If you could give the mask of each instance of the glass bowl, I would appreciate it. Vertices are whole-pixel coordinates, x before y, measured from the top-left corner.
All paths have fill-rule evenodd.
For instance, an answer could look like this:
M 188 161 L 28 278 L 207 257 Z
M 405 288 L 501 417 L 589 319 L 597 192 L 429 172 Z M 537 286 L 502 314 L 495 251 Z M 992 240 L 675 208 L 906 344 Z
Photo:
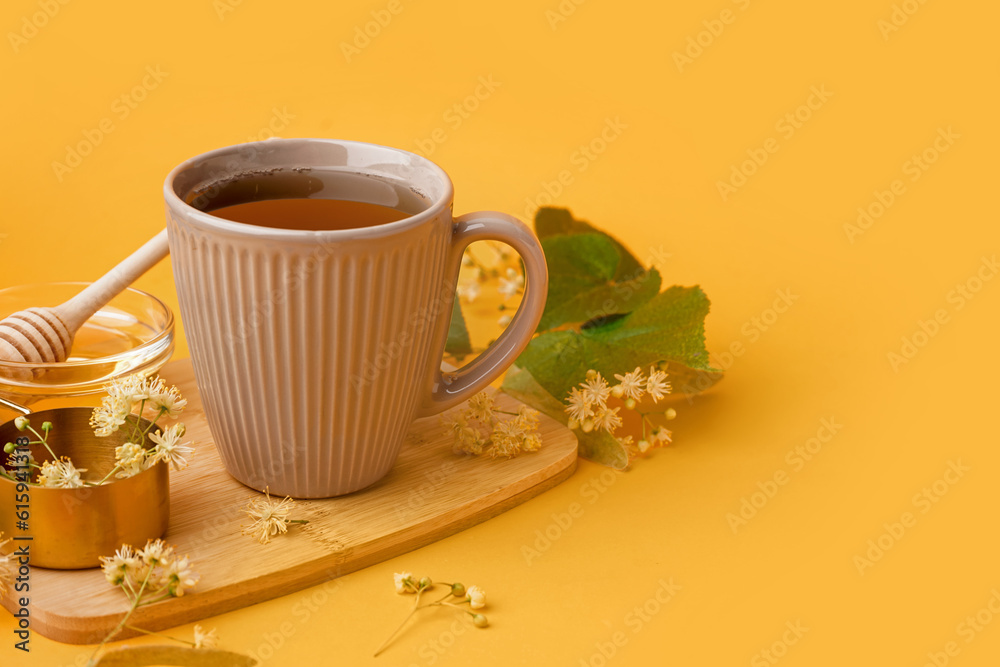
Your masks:
M 65 362 L 49 363 L 0 362 L 0 397 L 27 407 L 47 398 L 72 397 L 98 393 L 109 380 L 137 373 L 153 374 L 169 360 L 174 348 L 174 317 L 169 308 L 156 297 L 137 289 L 127 288 L 91 317 L 76 334 L 69 358 Z M 89 284 L 82 281 L 25 285 L 0 289 L 0 319 L 30 307 L 51 307 L 61 304 L 78 293 Z

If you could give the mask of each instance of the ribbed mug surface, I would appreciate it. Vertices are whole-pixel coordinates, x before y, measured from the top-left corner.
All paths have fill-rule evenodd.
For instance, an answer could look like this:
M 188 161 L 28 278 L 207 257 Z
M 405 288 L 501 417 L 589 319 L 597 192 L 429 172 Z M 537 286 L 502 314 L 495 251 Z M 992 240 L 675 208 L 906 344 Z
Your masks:
M 387 474 L 395 461 L 413 418 L 449 407 L 498 376 L 527 343 L 543 310 L 546 279 L 543 256 L 536 240 L 522 223 L 498 213 L 459 223 L 451 217 L 452 185 L 446 174 L 424 158 L 394 149 L 352 142 L 294 139 L 252 143 L 207 153 L 176 167 L 165 183 L 168 235 L 181 314 L 207 419 L 224 466 L 235 478 L 255 489 L 302 498 L 336 496 L 365 488 Z M 219 219 L 190 204 L 229 179 L 269 170 L 331 168 L 402 184 L 427 201 L 427 209 L 403 220 L 372 227 L 315 232 L 255 226 Z M 452 307 L 462 250 L 472 239 L 495 238 L 512 243 L 525 259 L 529 285 L 515 320 L 499 340 L 449 388 L 439 369 Z

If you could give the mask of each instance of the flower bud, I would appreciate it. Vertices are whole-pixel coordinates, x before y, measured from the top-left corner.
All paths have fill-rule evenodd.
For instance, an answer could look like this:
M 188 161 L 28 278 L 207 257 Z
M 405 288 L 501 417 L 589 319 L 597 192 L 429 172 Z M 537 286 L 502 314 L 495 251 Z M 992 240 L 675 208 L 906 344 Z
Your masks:
M 464 597 L 466 593 L 466 587 L 461 583 L 452 583 L 452 589 L 451 594 L 456 597 Z
M 665 418 L 668 420 L 673 420 L 676 416 L 676 410 L 673 408 L 669 408 L 664 414 Z
M 424 577 L 419 580 L 418 585 L 419 589 L 426 589 L 432 586 L 432 580 L 428 577 Z
M 48 432 L 52 430 L 53 428 L 53 424 L 49 421 L 44 421 L 41 427 L 43 431 Z
M 4 448 L 4 452 L 8 454 L 9 454 L 13 453 L 16 448 L 15 444 L 11 442 L 9 442 L 5 444 Z
M 612 387 L 610 391 L 611 395 L 617 398 L 621 398 L 624 392 L 623 388 L 619 385 L 615 385 L 617 386 Z
M 480 628 L 484 628 L 488 627 L 489 623 L 487 617 L 481 614 L 475 614 L 473 617 L 473 622 L 476 627 Z
M 650 448 L 650 444 L 647 440 L 643 439 L 637 442 L 637 447 L 641 453 L 646 453 Z
M 595 379 L 598 375 L 597 371 L 593 369 L 589 369 L 586 373 L 585 377 L 587 380 L 591 380 Z
M 588 418 L 582 423 L 581 428 L 583 432 L 587 433 L 591 432 L 594 428 L 594 424 L 593 420 Z
M 636 400 L 633 398 L 628 398 L 625 402 L 625 407 L 630 410 L 634 410 L 637 404 Z
M 23 431 L 27 429 L 29 425 L 29 421 L 27 417 L 23 416 L 18 416 L 14 421 L 15 426 L 19 431 Z

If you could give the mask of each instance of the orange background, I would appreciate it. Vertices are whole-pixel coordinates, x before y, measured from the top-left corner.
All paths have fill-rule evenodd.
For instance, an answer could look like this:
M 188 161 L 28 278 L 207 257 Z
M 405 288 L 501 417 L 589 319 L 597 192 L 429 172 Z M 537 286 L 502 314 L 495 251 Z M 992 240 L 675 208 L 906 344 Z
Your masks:
M 604 469 L 586 462 L 563 485 L 487 523 L 330 584 L 211 619 L 227 649 L 271 653 L 267 665 L 647 664 L 744 665 L 796 665 L 922 665 L 955 641 L 948 665 L 988 665 L 1000 654 L 1000 621 L 987 605 L 1000 587 L 997 528 L 996 333 L 1000 287 L 990 263 L 1000 247 L 995 211 L 1000 9 L 987 3 L 717 0 L 667 4 L 565 0 L 517 0 L 499 5 L 418 2 L 266 3 L 261 0 L 183 0 L 167 5 L 10 0 L 0 9 L 0 79 L 4 88 L 0 272 L 3 284 L 95 278 L 162 227 L 162 178 L 179 161 L 212 148 L 277 134 L 355 139 L 427 152 L 454 178 L 457 213 L 492 208 L 520 214 L 544 195 L 621 237 L 641 259 L 654 258 L 668 284 L 701 284 L 712 300 L 707 342 L 728 377 L 708 395 L 678 406 L 674 442 L 594 494 Z M 428 643 L 446 637 L 453 618 L 429 615 L 375 661 L 369 656 L 406 610 L 392 590 L 392 572 L 402 570 L 479 584 L 489 592 L 491 629 L 464 633 L 440 653 Z M 86 651 L 33 636 L 30 659 L 12 650 L 11 617 L 0 614 L 0 663 L 71 665 Z M 575 501 L 584 504 L 583 514 L 530 565 L 522 552 Z M 177 307 L 168 262 L 137 283 Z M 69 172 L 52 166 L 89 135 L 101 141 Z M 727 515 L 740 513 L 743 498 L 762 506 L 734 531 Z M 858 561 L 881 536 L 885 554 L 860 573 Z M 662 581 L 683 587 L 668 603 L 655 601 Z M 387 24 L 359 40 L 373 13 Z M 807 462 L 794 448 L 821 445 Z M 781 291 L 793 304 L 771 312 Z M 858 227 L 859 206 L 874 216 Z

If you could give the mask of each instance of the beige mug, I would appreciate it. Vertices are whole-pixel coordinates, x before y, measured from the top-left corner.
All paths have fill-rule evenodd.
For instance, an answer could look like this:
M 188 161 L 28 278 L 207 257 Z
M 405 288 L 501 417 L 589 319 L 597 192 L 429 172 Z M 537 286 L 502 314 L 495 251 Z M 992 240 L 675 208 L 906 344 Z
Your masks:
M 172 170 L 165 182 L 169 242 L 182 319 L 208 423 L 225 468 L 249 487 L 301 498 L 331 497 L 363 489 L 385 476 L 394 464 L 412 420 L 441 412 L 471 397 L 499 376 L 527 345 L 541 317 L 547 291 L 547 270 L 540 244 L 525 224 L 503 213 L 483 212 L 452 217 L 453 185 L 444 171 L 429 160 L 402 150 L 357 142 L 321 139 L 275 139 L 219 149 L 188 160 Z M 520 254 L 525 268 L 525 292 L 518 311 L 503 334 L 479 357 L 453 374 L 440 371 L 463 251 L 470 242 L 487 239 L 506 242 Z M 372 226 L 315 231 L 246 224 L 211 215 L 213 200 L 239 179 L 258 179 L 272 199 L 303 194 L 396 207 L 405 199 L 413 214 L 400 220 Z

